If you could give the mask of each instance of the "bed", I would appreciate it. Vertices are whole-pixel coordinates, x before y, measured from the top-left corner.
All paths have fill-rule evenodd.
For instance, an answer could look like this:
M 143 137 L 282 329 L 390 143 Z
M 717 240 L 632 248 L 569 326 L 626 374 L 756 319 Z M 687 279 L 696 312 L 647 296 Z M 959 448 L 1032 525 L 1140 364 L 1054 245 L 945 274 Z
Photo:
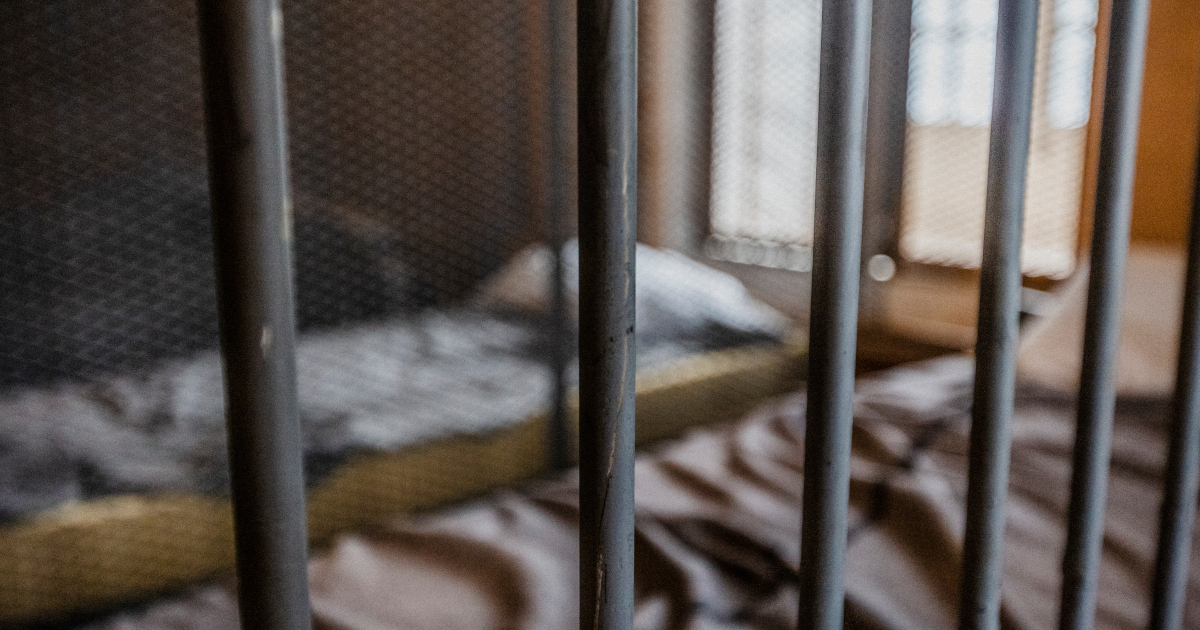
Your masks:
M 0 553 L 10 568 L 0 576 L 0 622 L 58 619 L 147 597 L 222 572 L 233 566 L 221 372 L 218 354 L 208 351 L 141 373 L 12 390 L 0 398 Z M 297 348 L 301 422 L 304 428 L 310 539 L 319 544 L 339 532 L 373 523 L 397 513 L 429 508 L 533 477 L 546 469 L 550 378 L 545 327 L 550 250 L 532 245 L 484 283 L 461 306 L 304 334 Z M 639 404 L 644 418 L 639 437 L 646 442 L 677 433 L 685 427 L 736 417 L 760 399 L 791 389 L 803 371 L 803 345 L 788 337 L 789 320 L 750 296 L 738 280 L 678 254 L 643 246 L 640 250 Z M 571 243 L 564 250 L 565 265 L 572 268 L 577 255 Z M 575 286 L 569 285 L 566 308 L 574 310 Z M 578 378 L 572 365 L 566 376 L 568 385 Z
M 247 430 L 231 437 L 243 622 L 252 627 L 302 627 L 309 613 L 305 542 L 318 544 L 311 564 L 313 612 L 322 627 L 569 627 L 578 602 L 583 625 L 625 625 L 627 612 L 639 627 L 769 627 L 790 625 L 797 593 L 801 626 L 841 627 L 845 491 L 850 491 L 849 623 L 855 627 L 936 628 L 952 625 L 957 567 L 963 566 L 962 626 L 991 628 L 997 591 L 987 549 L 998 549 L 1008 446 L 1008 390 L 1020 274 L 1020 223 L 1038 18 L 1035 3 L 1011 3 L 1000 12 L 979 324 L 980 371 L 970 493 L 963 492 L 971 359 L 957 355 L 864 378 L 852 402 L 854 328 L 857 303 L 863 157 L 859 150 L 870 61 L 868 2 L 825 6 L 817 132 L 811 404 L 788 378 L 804 344 L 721 345 L 666 352 L 643 336 L 640 418 L 646 440 L 739 408 L 750 398 L 702 396 L 709 378 L 745 380 L 756 399 L 792 390 L 736 422 L 643 453 L 636 513 L 633 492 L 634 305 L 633 272 L 636 246 L 636 3 L 599 1 L 578 10 L 578 226 L 581 253 L 581 476 L 529 483 L 448 511 L 404 515 L 529 478 L 541 469 L 547 422 L 534 409 L 537 325 L 472 305 L 311 335 L 301 346 L 301 404 L 308 443 L 311 541 L 305 541 L 300 449 L 296 447 L 290 244 L 293 232 L 281 67 L 282 11 L 270 0 L 223 12 L 202 1 L 199 22 L 204 93 L 209 165 L 230 426 Z M 217 577 L 232 561 L 220 434 L 219 369 L 210 353 L 145 373 L 10 395 L 7 406 L 11 484 L 3 550 L 10 584 L 0 584 L 4 622 L 44 621 Z M 1071 393 L 1028 378 L 1020 388 L 1013 458 L 1009 577 L 999 615 L 1008 627 L 1037 627 L 1053 618 L 1057 550 L 1071 431 Z M 1117 628 L 1140 622 L 1136 586 L 1144 583 L 1151 553 L 1137 518 L 1153 514 L 1164 397 L 1127 395 L 1121 400 L 1100 623 Z M 362 195 L 375 201 L 446 197 L 417 184 L 442 175 L 472 213 L 444 223 L 449 242 L 423 248 L 430 211 L 405 226 L 422 263 L 450 269 L 443 256 L 466 242 L 473 252 L 457 264 L 487 269 L 522 229 L 519 224 L 472 226 L 504 192 L 494 179 L 478 197 L 458 194 L 460 173 L 475 173 L 486 159 L 461 165 L 437 158 L 408 171 L 368 166 L 369 179 L 394 183 Z M 1097 181 L 1097 287 L 1109 286 L 1105 233 L 1127 204 L 1134 124 L 1113 125 L 1138 95 L 1106 99 Z M 228 583 L 217 582 L 99 623 L 124 626 L 236 626 Z M 407 100 L 351 98 L 372 113 L 343 130 L 374 152 L 400 153 L 413 143 L 373 132 L 386 124 L 415 130 Z M 1139 21 L 1114 12 L 1107 89 L 1140 79 Z M 27 144 L 70 154 L 58 135 L 104 146 L 60 123 L 53 108 L 37 107 Z M 305 176 L 304 163 L 371 162 L 325 147 L 323 136 L 297 135 L 296 147 L 316 147 L 296 170 L 299 181 L 364 181 L 357 177 Z M 104 302 L 137 303 L 88 280 L 91 266 L 79 263 L 80 277 L 46 292 L 18 272 L 15 283 L 52 299 L 87 286 Z M 88 198 L 41 179 L 72 161 L 25 159 L 31 196 Z M 491 141 L 471 125 L 475 110 L 463 109 L 449 121 L 472 155 L 522 145 Z M 339 364 L 379 371 L 384 388 L 327 388 L 341 377 Z M 471 66 L 455 55 L 476 32 L 438 34 L 440 61 Z M 123 128 L 127 117 L 83 101 L 85 115 Z M 127 338 L 119 308 L 105 325 L 116 344 Z M 68 81 L 48 81 L 50 101 L 71 101 Z M 546 176 L 557 193 L 573 188 L 556 164 Z M 23 241 L 8 269 L 38 258 Z M 432 358 L 433 372 L 399 368 L 415 357 Z M 387 514 L 395 518 L 357 533 L 337 533 Z M 959 541 L 965 493 L 971 506 L 966 543 Z M 340 82 L 349 94 L 394 91 L 361 89 L 369 80 Z M 799 445 L 828 463 L 804 468 Z M 559 162 L 561 145 L 528 161 Z M 468 98 L 519 112 L 511 100 Z M 382 19 L 369 28 L 401 42 Z M 997 483 L 974 484 L 980 464 Z M 42 326 L 36 305 L 19 320 Z M 397 412 L 416 420 L 402 428 L 390 424 Z M 201 147 L 195 124 L 182 144 Z M 510 170 L 514 192 L 531 181 Z M 86 312 L 71 314 L 66 323 L 92 323 Z M 653 363 L 662 355 L 686 377 Z M 857 444 L 850 459 L 851 403 Z M 316 128 L 342 129 L 317 114 Z M 151 54 L 163 66 L 179 66 L 170 56 Z M 373 37 L 349 38 L 380 51 Z M 63 64 L 50 53 L 51 79 Z M 634 581 L 633 548 L 643 555 Z M 523 75 L 549 68 L 515 65 Z M 488 72 L 502 85 L 514 75 Z M 435 294 L 447 281 L 422 285 Z M 98 93 L 121 84 L 96 82 Z
M 802 393 L 773 400 L 734 424 L 700 431 L 641 456 L 637 466 L 637 628 L 788 628 L 795 624 L 804 402 Z M 572 628 L 577 614 L 576 480 L 569 474 L 434 515 L 398 519 L 364 533 L 342 536 L 309 564 L 315 619 L 322 628 Z M 955 627 L 972 363 L 968 357 L 954 356 L 889 370 L 858 381 L 853 469 L 851 527 L 847 566 L 848 627 L 924 630 Z M 1004 628 L 1029 629 L 1051 627 L 1057 615 L 1058 574 L 1073 439 L 1071 399 L 1040 387 L 1023 385 L 1015 423 L 1002 618 Z M 1165 406 L 1160 399 L 1127 399 L 1119 405 L 1097 628 L 1144 628 L 1165 438 Z M 183 598 L 119 616 L 98 628 L 237 628 L 235 600 L 226 585 L 199 588 Z M 1189 602 L 1200 602 L 1200 562 L 1193 560 Z M 1200 623 L 1200 608 L 1189 606 L 1185 627 Z
M 636 628 L 789 628 L 794 626 L 802 478 L 805 399 L 803 390 L 767 401 L 736 422 L 691 431 L 686 437 L 643 451 L 637 462 Z M 360 533 L 338 536 L 309 563 L 315 620 L 321 628 L 574 628 L 577 612 L 577 478 L 568 473 L 560 478 L 535 482 L 444 511 L 398 518 Z M 869 374 L 857 381 L 847 581 L 847 627 L 925 630 L 955 627 L 962 536 L 973 359 L 952 355 Z M 1124 303 L 1126 341 L 1114 439 L 1097 627 L 1122 630 L 1146 626 L 1161 476 L 1166 452 L 1169 379 L 1142 373 L 1139 362 L 1163 346 L 1145 346 L 1146 336 L 1168 339 L 1179 325 L 1170 308 L 1145 309 L 1147 294 L 1170 306 L 1183 267 L 1176 253 L 1141 250 L 1131 256 L 1128 298 Z M 1074 437 L 1074 397 L 1070 379 L 1051 367 L 1080 333 L 1078 284 L 1068 287 L 1055 313 L 1026 332 L 1014 427 L 1001 624 L 1006 629 L 1053 627 L 1057 616 L 1061 558 Z M 96 628 L 236 628 L 236 605 L 228 583 L 217 583 L 108 619 Z M 1200 625 L 1200 559 L 1193 555 L 1184 627 Z

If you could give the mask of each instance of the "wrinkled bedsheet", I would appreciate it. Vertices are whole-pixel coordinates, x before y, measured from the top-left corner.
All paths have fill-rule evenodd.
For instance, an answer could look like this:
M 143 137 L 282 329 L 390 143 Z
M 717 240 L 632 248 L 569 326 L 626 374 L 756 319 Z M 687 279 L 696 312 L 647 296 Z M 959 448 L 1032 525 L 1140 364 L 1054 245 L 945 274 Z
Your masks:
M 801 393 L 768 403 L 739 422 L 700 431 L 639 456 L 636 473 L 636 628 L 649 629 L 793 628 L 796 606 L 805 396 Z M 368 533 L 341 536 L 310 562 L 314 618 L 318 628 L 557 629 L 577 627 L 577 482 L 571 474 L 440 513 L 396 520 Z M 847 563 L 847 627 L 924 630 L 954 627 L 962 530 L 972 361 L 958 355 L 889 370 L 858 381 L 854 438 L 851 527 Z M 1022 386 L 1016 403 L 1001 624 L 1009 630 L 1055 627 L 1073 434 L 1073 401 L 1048 391 Z M 1165 401 L 1122 399 L 1118 405 L 1097 628 L 1140 629 L 1146 620 L 1165 444 Z M 228 584 L 217 584 L 107 620 L 104 628 L 236 628 L 236 607 Z M 1200 627 L 1200 563 L 1193 557 L 1185 627 Z

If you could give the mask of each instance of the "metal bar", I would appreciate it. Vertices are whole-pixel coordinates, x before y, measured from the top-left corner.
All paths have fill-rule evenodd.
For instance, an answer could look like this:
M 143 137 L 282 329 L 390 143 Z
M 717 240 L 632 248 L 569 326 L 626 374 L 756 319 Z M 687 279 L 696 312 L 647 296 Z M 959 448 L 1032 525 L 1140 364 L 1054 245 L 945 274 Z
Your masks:
M 819 630 L 841 629 L 843 620 L 844 576 L 849 492 L 851 432 L 864 188 L 864 137 L 872 4 L 869 0 L 850 0 L 824 3 L 822 10 L 820 87 L 818 108 L 813 287 L 811 297 L 810 351 L 799 589 L 799 628 Z
M 221 341 L 224 364 L 229 457 L 235 525 L 239 603 L 242 627 L 254 630 L 303 630 L 311 626 L 307 578 L 307 541 L 300 427 L 297 414 L 290 234 L 291 230 L 281 47 L 282 23 L 278 0 L 198 0 L 202 58 Z
M 864 255 L 875 253 L 895 254 L 895 240 L 898 227 L 904 169 L 904 154 L 907 125 L 907 101 L 911 36 L 912 0 L 893 0 L 873 3 L 870 72 L 868 90 L 865 155 L 864 224 Z
M 1179 356 L 1171 421 L 1171 437 L 1164 480 L 1164 495 L 1161 507 L 1158 545 L 1151 604 L 1150 630 L 1178 630 L 1182 625 L 1190 562 L 1191 542 L 1200 478 L 1200 167 L 1196 171 L 1194 185 Z
M 702 256 L 704 243 L 711 233 L 712 182 L 714 118 L 717 0 L 696 0 L 695 7 L 697 18 L 693 24 L 692 39 L 693 43 L 692 52 L 696 59 L 692 81 L 694 92 L 694 115 L 692 119 L 694 126 L 691 130 L 697 140 L 693 154 L 695 168 L 692 212 L 684 253 L 690 256 L 698 257 Z
M 1120 304 L 1129 236 L 1148 10 L 1147 0 L 1113 0 L 1110 32 L 1093 227 L 1089 285 L 1070 502 L 1067 520 L 1059 626 L 1063 630 L 1090 630 L 1094 621 L 1105 510 L 1115 398 L 1115 378 L 1119 333 Z
M 635 343 L 635 282 L 637 162 L 637 0 L 579 0 L 577 7 L 580 311 L 580 629 L 585 630 L 629 629 L 632 625 L 633 601 Z
M 1020 255 L 1027 160 L 1029 145 L 1038 13 L 1038 0 L 1002 0 L 999 4 L 996 63 L 985 212 L 985 221 L 976 350 L 976 366 L 969 454 L 968 485 L 959 624 L 963 630 L 994 630 L 998 628 L 1006 497 L 1008 478 L 1021 281 Z
M 873 3 L 871 55 L 866 127 L 863 243 L 862 254 L 863 269 L 860 305 L 861 317 L 864 321 L 879 320 L 882 316 L 883 287 L 866 273 L 868 258 L 880 254 L 896 257 L 904 174 L 907 121 L 907 98 L 912 27 L 911 27 L 912 0 L 892 0 Z
M 547 333 L 550 345 L 549 366 L 551 373 L 551 392 L 547 447 L 548 460 L 552 469 L 561 470 L 568 468 L 572 462 L 572 434 L 567 407 L 567 371 L 571 358 L 572 336 L 564 280 L 563 248 L 568 238 L 567 214 L 570 209 L 568 167 L 569 147 L 567 140 L 569 125 L 566 89 L 567 57 L 567 5 L 560 0 L 550 0 L 546 3 L 550 53 L 548 82 L 549 151 L 549 196 L 546 213 L 547 240 L 551 250 L 552 266 L 549 281 L 550 306 Z

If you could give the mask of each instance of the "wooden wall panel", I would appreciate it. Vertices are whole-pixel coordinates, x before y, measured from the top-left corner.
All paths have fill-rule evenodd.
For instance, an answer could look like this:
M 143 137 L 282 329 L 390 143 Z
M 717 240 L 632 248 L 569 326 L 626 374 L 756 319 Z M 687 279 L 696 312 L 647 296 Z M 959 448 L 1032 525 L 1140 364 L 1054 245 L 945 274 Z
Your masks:
M 1197 149 L 1197 132 L 1200 119 L 1200 4 L 1192 0 L 1152 0 L 1140 136 L 1135 184 L 1132 239 L 1144 242 L 1183 243 L 1186 234 L 1188 210 L 1190 206 Z

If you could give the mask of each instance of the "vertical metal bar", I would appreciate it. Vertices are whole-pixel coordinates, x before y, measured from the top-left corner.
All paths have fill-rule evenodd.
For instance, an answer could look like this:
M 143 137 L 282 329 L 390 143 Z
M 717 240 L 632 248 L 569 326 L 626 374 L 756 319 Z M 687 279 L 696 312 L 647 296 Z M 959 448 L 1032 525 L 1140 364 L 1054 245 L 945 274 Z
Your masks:
M 547 0 L 547 16 L 549 41 L 548 113 L 550 129 L 549 138 L 549 196 L 546 213 L 547 240 L 551 249 L 550 304 L 547 332 L 550 344 L 549 366 L 551 373 L 551 393 L 547 453 L 551 469 L 562 470 L 568 468 L 572 460 L 572 434 L 567 411 L 567 370 L 571 357 L 571 332 L 564 281 L 563 248 L 568 237 L 567 214 L 570 208 L 568 174 L 569 147 L 567 140 L 569 125 L 566 96 L 567 49 L 567 5 L 562 0 Z
M 577 10 L 580 305 L 580 629 L 585 630 L 630 629 L 633 609 L 633 499 L 635 347 L 635 281 L 637 162 L 637 0 L 579 0 Z
M 1070 503 L 1067 520 L 1059 626 L 1063 630 L 1087 630 L 1093 627 L 1101 552 L 1115 397 L 1115 377 L 1119 332 L 1120 304 L 1129 236 L 1148 10 L 1147 0 L 1113 0 L 1110 32 L 1093 229 L 1088 297 Z
M 1160 525 L 1152 597 L 1150 628 L 1154 630 L 1178 630 L 1182 624 L 1190 563 L 1191 543 L 1200 478 L 1200 168 L 1196 169 L 1194 185 L 1180 346 L 1172 414 L 1171 438 L 1164 480 L 1164 494 L 1160 515 Z
M 711 234 L 711 220 L 714 114 L 716 42 L 716 13 L 718 0 L 696 0 L 695 5 L 696 18 L 693 23 L 692 40 L 692 53 L 696 58 L 693 79 L 694 115 L 692 119 L 694 126 L 691 131 L 696 139 L 694 158 L 693 204 L 689 206 L 693 211 L 682 251 L 688 255 L 698 257 L 702 254 L 704 241 Z
M 307 542 L 300 428 L 297 414 L 290 236 L 290 201 L 287 166 L 281 42 L 282 24 L 278 0 L 198 0 L 202 56 L 222 354 L 224 362 L 228 438 L 237 551 L 238 590 L 242 627 L 257 630 L 301 630 L 311 626 L 307 578 Z
M 985 213 L 985 222 L 976 351 L 976 366 L 969 454 L 968 486 L 959 625 L 964 630 L 995 630 L 999 624 L 999 606 L 1010 448 L 1021 281 L 1020 256 L 1027 161 L 1029 146 L 1038 13 L 1038 0 L 1001 0 L 999 7 L 996 62 Z
M 867 259 L 877 254 L 896 255 L 903 187 L 907 122 L 907 99 L 911 35 L 912 0 L 892 0 L 873 2 L 871 54 L 866 126 L 863 249 L 862 253 L 864 277 L 860 306 L 864 321 L 882 318 L 882 287 L 865 275 Z
M 864 136 L 872 6 L 870 0 L 847 0 L 843 2 L 825 2 L 822 9 L 820 75 L 817 138 L 814 261 L 810 327 L 809 402 L 806 433 L 799 594 L 799 627 L 821 630 L 842 628 L 844 596 L 844 560 L 846 547 L 850 457 L 864 181 Z

